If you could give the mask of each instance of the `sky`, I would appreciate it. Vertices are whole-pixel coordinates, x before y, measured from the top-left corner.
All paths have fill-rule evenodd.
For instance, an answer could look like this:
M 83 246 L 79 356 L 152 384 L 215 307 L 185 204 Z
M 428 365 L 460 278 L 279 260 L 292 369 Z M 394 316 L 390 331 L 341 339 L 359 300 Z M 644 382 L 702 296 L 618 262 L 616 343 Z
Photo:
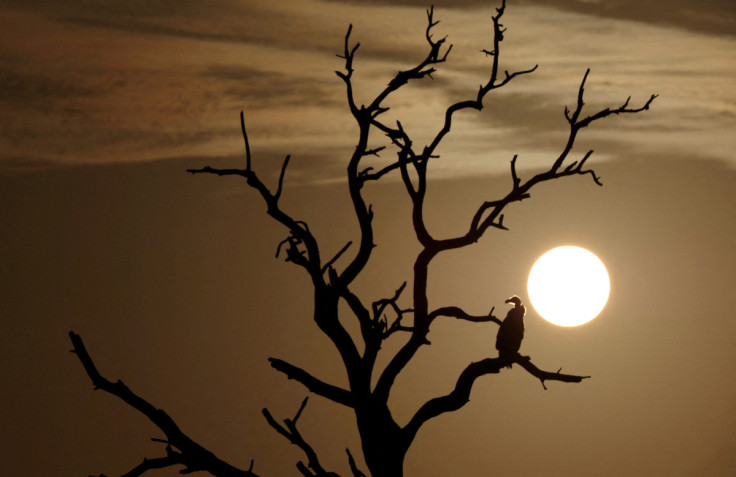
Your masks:
M 8 440 L 0 452 L 8 475 L 117 475 L 162 452 L 157 429 L 115 397 L 95 392 L 71 350 L 67 331 L 79 332 L 104 376 L 119 380 L 172 415 L 190 436 L 233 464 L 265 475 L 297 475 L 293 465 L 303 456 L 265 423 L 260 410 L 267 406 L 276 418 L 293 417 L 307 391 L 268 367 L 271 355 L 298 364 L 335 383 L 345 381 L 332 348 L 310 319 L 310 283 L 297 268 L 273 257 L 286 232 L 267 218 L 260 198 L 237 179 L 187 175 L 191 167 L 243 167 L 239 112 L 244 111 L 257 171 L 266 182 L 275 183 L 283 156 L 293 155 L 282 200 L 286 209 L 308 222 L 324 249 L 337 251 L 359 231 L 349 210 L 343 170 L 356 141 L 342 83 L 335 73 L 348 24 L 360 45 L 354 65 L 357 99 L 367 103 L 399 69 L 413 66 L 424 55 L 424 2 L 260 1 L 0 1 L 0 374 L 0 423 Z M 431 168 L 426 220 L 439 237 L 463 231 L 478 204 L 505 194 L 511 182 L 507 164 L 517 153 L 519 173 L 526 177 L 553 161 L 566 139 L 565 105 L 574 106 L 578 87 L 587 67 L 586 108 L 590 111 L 659 95 L 649 112 L 607 119 L 584 130 L 575 151 L 596 150 L 590 161 L 605 186 L 599 187 L 585 175 L 534 188 L 532 198 L 506 211 L 507 232 L 492 230 L 473 248 L 443 257 L 432 271 L 429 300 L 483 314 L 515 293 L 526 302 L 526 276 L 536 258 L 555 245 L 576 244 L 594 251 L 608 267 L 613 285 L 609 304 L 593 323 L 569 329 L 546 324 L 529 306 L 523 350 L 542 368 L 593 376 L 580 384 L 549 383 L 547 390 L 519 368 L 477 381 L 468 406 L 426 424 L 406 458 L 406 476 L 482 475 L 651 476 L 736 474 L 736 390 L 732 377 L 736 356 L 736 256 L 736 79 L 736 5 L 731 0 L 508 1 L 501 63 L 510 71 L 540 66 L 488 98 L 483 112 L 460 115 Z M 407 87 L 392 99 L 389 117 L 399 119 L 418 144 L 426 142 L 441 124 L 441 113 L 451 102 L 474 96 L 487 71 L 492 1 L 435 2 L 437 32 L 455 46 L 431 79 Z M 449 391 L 466 364 L 494 354 L 495 325 L 445 322 L 431 329 L 431 343 L 400 378 L 390 400 L 400 423 L 426 399 Z M 366 190 L 376 214 L 376 258 L 357 285 L 368 301 L 388 296 L 409 276 L 416 247 L 408 221 L 409 201 L 395 176 Z M 326 466 L 348 475 L 344 448 L 360 449 L 351 413 L 314 396 L 298 422 Z

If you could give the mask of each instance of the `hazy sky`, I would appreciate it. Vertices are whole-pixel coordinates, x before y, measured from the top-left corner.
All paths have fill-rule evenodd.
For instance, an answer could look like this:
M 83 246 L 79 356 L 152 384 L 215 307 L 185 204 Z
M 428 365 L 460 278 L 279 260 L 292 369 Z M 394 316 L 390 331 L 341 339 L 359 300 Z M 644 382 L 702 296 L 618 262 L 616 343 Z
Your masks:
M 226 460 L 265 475 L 294 475 L 299 452 L 268 427 L 259 411 L 266 405 L 276 417 L 292 417 L 307 391 L 269 368 L 268 356 L 284 358 L 338 384 L 344 380 L 329 343 L 311 322 L 309 283 L 299 270 L 272 257 L 285 232 L 266 218 L 259 198 L 236 179 L 187 175 L 187 167 L 243 165 L 238 113 L 244 109 L 257 169 L 271 182 L 285 154 L 294 156 L 283 201 L 287 209 L 308 222 L 326 251 L 335 251 L 358 233 L 341 179 L 346 159 L 353 149 L 355 129 L 344 103 L 344 86 L 334 73 L 348 24 L 361 45 L 355 61 L 357 97 L 367 103 L 395 73 L 424 57 L 425 2 L 255 1 L 0 1 L 0 371 L 2 378 L 0 423 L 9 441 L 0 450 L 8 475 L 117 475 L 162 452 L 158 431 L 117 399 L 94 391 L 70 348 L 67 331 L 80 333 L 104 375 L 121 380 L 175 417 L 185 431 Z M 550 383 L 547 391 L 519 368 L 479 380 L 468 405 L 423 427 L 407 458 L 406 477 L 458 475 L 579 476 L 734 475 L 736 471 L 736 321 L 736 254 L 736 4 L 731 0 L 508 1 L 502 58 L 508 70 L 540 67 L 487 99 L 484 111 L 460 116 L 433 166 L 427 217 L 438 236 L 461 232 L 478 203 L 504 194 L 509 184 L 508 161 L 517 153 L 522 175 L 552 161 L 566 139 L 564 105 L 573 105 L 582 75 L 591 68 L 585 95 L 590 110 L 660 95 L 648 113 L 603 121 L 584 131 L 578 150 L 596 149 L 592 161 L 605 186 L 599 189 L 587 176 L 544 185 L 505 215 L 509 232 L 492 232 L 474 248 L 443 258 L 433 270 L 429 300 L 483 314 L 513 293 L 526 298 L 526 276 L 535 258 L 556 245 L 575 244 L 590 248 L 605 261 L 612 278 L 611 302 L 598 319 L 578 329 L 561 329 L 544 323 L 529 306 L 523 349 L 541 367 L 594 376 L 580 385 Z M 435 2 L 438 35 L 447 35 L 454 51 L 431 80 L 411 85 L 393 99 L 391 112 L 421 144 L 439 127 L 444 106 L 475 95 L 486 71 L 492 1 Z M 496 325 L 447 323 L 432 328 L 431 343 L 401 377 L 391 398 L 400 423 L 427 398 L 449 391 L 463 366 L 493 354 Z M 390 178 L 366 191 L 376 210 L 377 258 L 358 285 L 368 301 L 388 296 L 410 275 L 414 244 L 408 222 L 408 201 L 398 182 Z M 359 449 L 352 414 L 314 396 L 299 423 L 329 468 L 348 474 L 344 448 Z

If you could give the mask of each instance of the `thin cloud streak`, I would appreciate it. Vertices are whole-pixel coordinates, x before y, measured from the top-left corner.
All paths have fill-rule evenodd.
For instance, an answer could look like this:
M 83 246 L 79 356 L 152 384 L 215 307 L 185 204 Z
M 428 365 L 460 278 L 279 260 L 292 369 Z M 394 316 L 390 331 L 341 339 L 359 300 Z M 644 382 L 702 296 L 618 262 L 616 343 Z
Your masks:
M 353 40 L 361 43 L 354 67 L 357 100 L 368 102 L 398 69 L 412 66 L 426 54 L 424 9 L 403 6 L 360 6 L 320 1 L 247 4 L 223 0 L 203 11 L 197 2 L 171 3 L 100 4 L 86 10 L 78 1 L 61 5 L 43 2 L 33 9 L 16 2 L 3 13 L 6 40 L 0 48 L 2 94 L 0 104 L 14 115 L 0 118 L 2 129 L 0 167 L 16 169 L 20 158 L 28 158 L 33 164 L 143 161 L 180 156 L 223 157 L 242 153 L 236 114 L 244 108 L 253 146 L 269 156 L 321 157 L 320 163 L 341 163 L 351 150 L 355 131 L 345 104 L 344 86 L 333 72 L 343 66 L 335 55 L 341 48 L 347 23 L 354 22 Z M 564 105 L 572 105 L 585 68 L 592 68 L 586 91 L 589 110 L 619 105 L 631 93 L 633 104 L 643 103 L 651 93 L 661 94 L 652 111 L 631 121 L 607 121 L 584 133 L 587 140 L 607 138 L 595 158 L 615 157 L 625 150 L 668 150 L 728 160 L 735 144 L 726 132 L 736 126 L 736 38 L 580 13 L 527 3 L 507 6 L 502 61 L 510 71 L 541 65 L 536 73 L 519 78 L 488 99 L 485 111 L 460 115 L 443 151 L 449 156 L 434 164 L 442 176 L 505 172 L 508 158 L 518 153 L 520 168 L 538 168 L 554 157 L 565 137 Z M 455 45 L 451 55 L 434 76 L 436 80 L 411 84 L 391 98 L 389 118 L 400 119 L 418 142 L 427 141 L 441 125 L 442 113 L 451 102 L 473 97 L 488 74 L 489 61 L 479 50 L 490 47 L 490 19 L 495 7 L 465 2 L 462 8 L 437 7 L 437 34 Z

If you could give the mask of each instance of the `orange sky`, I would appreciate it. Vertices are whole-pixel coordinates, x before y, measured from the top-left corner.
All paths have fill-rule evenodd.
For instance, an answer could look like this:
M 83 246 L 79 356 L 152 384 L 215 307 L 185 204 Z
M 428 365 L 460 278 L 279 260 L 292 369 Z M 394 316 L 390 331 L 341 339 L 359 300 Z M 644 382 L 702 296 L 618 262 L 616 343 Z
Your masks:
M 276 417 L 292 417 L 307 392 L 268 367 L 270 355 L 288 360 L 338 384 L 343 378 L 329 343 L 311 323 L 309 283 L 299 270 L 272 257 L 285 232 L 266 218 L 260 198 L 236 179 L 186 175 L 186 167 L 243 165 L 237 114 L 245 109 L 257 169 L 272 182 L 284 155 L 294 156 L 283 199 L 286 208 L 308 222 L 326 250 L 337 250 L 357 233 L 340 175 L 354 143 L 336 56 L 349 22 L 361 47 L 355 62 L 359 98 L 367 100 L 399 69 L 413 64 L 423 52 L 424 4 L 417 2 L 251 2 L 219 0 L 211 2 L 0 2 L 0 205 L 0 323 L 2 425 L 10 442 L 2 447 L 8 475 L 117 475 L 160 453 L 157 430 L 115 398 L 93 391 L 67 340 L 70 328 L 81 334 L 103 374 L 120 379 L 174 416 L 188 434 L 234 465 L 247 468 L 252 457 L 261 475 L 290 475 L 301 454 L 267 426 L 259 411 L 266 405 Z M 690 2 L 576 1 L 508 3 L 503 54 L 509 70 L 541 65 L 533 75 L 517 79 L 488 102 L 485 111 L 461 116 L 435 164 L 426 217 L 439 236 L 463 230 L 476 205 L 506 192 L 508 160 L 517 153 L 522 175 L 554 158 L 565 138 L 564 105 L 572 105 L 585 68 L 591 67 L 586 96 L 591 108 L 619 105 L 630 94 L 634 105 L 660 93 L 651 111 L 636 117 L 612 118 L 585 130 L 579 146 L 597 150 L 591 161 L 605 185 L 600 189 L 586 176 L 544 185 L 505 215 L 509 232 L 492 231 L 472 249 L 446 257 L 434 267 L 429 296 L 436 305 L 455 304 L 482 314 L 514 293 L 526 299 L 526 275 L 534 259 L 553 246 L 571 243 L 589 248 L 602 258 L 612 276 L 610 304 L 594 322 L 576 329 L 554 328 L 529 309 L 523 351 L 542 367 L 594 376 L 580 385 L 550 384 L 547 391 L 519 368 L 479 380 L 468 405 L 423 427 L 407 458 L 406 477 L 460 475 L 576 476 L 733 475 L 736 471 L 735 307 L 736 151 L 736 12 L 731 1 Z M 483 78 L 492 5 L 468 1 L 435 3 L 440 33 L 456 46 L 434 78 L 397 95 L 392 112 L 421 143 L 440 124 L 435 112 L 455 100 L 474 95 Z M 391 398 L 399 422 L 426 399 L 449 391 L 462 367 L 493 352 L 495 325 L 447 323 L 432 328 L 431 344 L 403 374 Z M 369 300 L 389 296 L 410 274 L 414 245 L 407 220 L 408 199 L 392 178 L 367 190 L 377 215 L 376 260 L 358 285 Z M 348 474 L 344 448 L 359 449 L 350 413 L 314 396 L 299 423 L 329 467 Z

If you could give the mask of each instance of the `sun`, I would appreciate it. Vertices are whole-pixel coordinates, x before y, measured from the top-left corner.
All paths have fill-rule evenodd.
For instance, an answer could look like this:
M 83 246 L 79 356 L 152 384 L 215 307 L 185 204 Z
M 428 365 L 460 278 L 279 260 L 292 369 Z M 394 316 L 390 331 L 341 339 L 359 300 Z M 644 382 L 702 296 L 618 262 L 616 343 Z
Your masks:
M 528 292 L 532 306 L 545 320 L 556 325 L 568 327 L 579 326 L 595 318 L 602 310 L 607 302 L 610 290 L 610 281 L 606 268 L 599 258 L 591 252 L 583 248 L 575 246 L 561 246 L 548 251 L 537 260 L 530 271 L 528 282 Z

